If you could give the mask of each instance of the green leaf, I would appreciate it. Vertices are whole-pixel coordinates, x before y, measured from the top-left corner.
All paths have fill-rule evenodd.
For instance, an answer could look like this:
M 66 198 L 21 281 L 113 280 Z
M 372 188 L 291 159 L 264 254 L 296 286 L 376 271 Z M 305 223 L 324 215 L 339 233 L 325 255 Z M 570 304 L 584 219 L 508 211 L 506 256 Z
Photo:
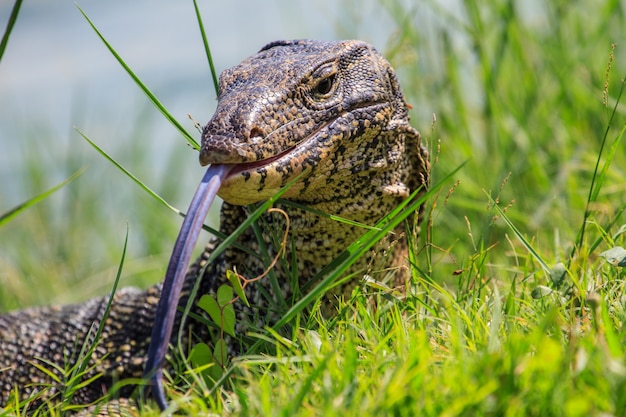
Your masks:
M 226 273 L 228 279 L 232 285 L 235 292 L 240 298 L 241 301 L 248 307 L 250 306 L 240 281 L 239 276 L 235 272 L 231 270 L 227 270 Z
M 619 267 L 626 267 L 626 250 L 619 246 L 613 248 L 601 253 L 600 256 L 604 257 L 611 265 Z
M 223 368 L 216 363 L 216 366 L 212 366 L 212 367 L 208 369 L 208 376 L 214 381 L 218 381 L 223 377 L 225 372 Z M 215 387 L 220 386 L 216 382 Z M 214 362 L 216 361 L 213 358 Z
M 225 339 L 220 339 L 216 342 L 213 354 L 213 356 L 216 363 L 223 367 L 225 366 L 228 356 L 228 348 L 224 340 Z
M 550 278 L 554 285 L 558 288 L 562 283 L 566 275 L 566 268 L 564 264 L 562 263 L 556 263 L 550 271 Z
M 235 324 L 236 318 L 235 313 L 234 306 L 232 303 L 223 307 L 222 312 L 222 316 L 223 324 L 222 328 L 224 332 L 234 337 L 235 335 Z
M 535 299 L 539 299 L 549 295 L 554 291 L 550 288 L 545 286 L 541 286 L 541 285 L 534 288 L 531 293 L 531 297 Z
M 197 304 L 200 308 L 207 312 L 213 321 L 221 328 L 222 326 L 222 317 L 221 310 L 216 300 L 211 295 L 205 294 L 200 299 Z
M 197 343 L 192 349 L 189 355 L 189 358 L 194 368 L 198 368 L 213 363 L 213 356 L 210 348 L 207 344 L 203 343 Z
M 294 184 L 300 179 L 300 175 L 293 179 L 271 198 L 259 205 L 257 209 L 246 218 L 229 236 L 225 237 L 219 245 L 212 251 L 210 256 L 206 261 L 206 266 L 211 265 L 224 250 L 231 245 L 239 247 L 236 241 L 239 236 L 245 231 L 264 213 Z M 183 313 L 186 317 L 195 303 L 195 301 L 201 280 L 197 280 L 192 289 L 191 294 Z M 181 343 L 184 326 L 180 326 L 179 331 L 179 344 Z M 249 252 L 252 257 L 256 254 Z
M 226 285 L 222 285 L 218 288 L 217 295 L 217 299 L 218 303 L 220 306 L 224 306 L 231 302 L 233 298 L 233 290 L 231 286 Z

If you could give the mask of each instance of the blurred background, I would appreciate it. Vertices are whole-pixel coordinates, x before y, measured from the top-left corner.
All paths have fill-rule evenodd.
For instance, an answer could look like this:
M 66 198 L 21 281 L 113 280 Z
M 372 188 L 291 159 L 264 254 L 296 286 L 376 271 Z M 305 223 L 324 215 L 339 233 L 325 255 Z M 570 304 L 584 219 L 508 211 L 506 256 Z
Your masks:
M 493 223 L 487 195 L 500 196 L 504 205 L 514 202 L 509 214 L 523 231 L 546 241 L 554 260 L 566 252 L 582 217 L 588 181 L 626 65 L 626 54 L 619 44 L 625 39 L 624 2 L 562 1 L 495 1 L 335 0 L 268 2 L 240 0 L 199 3 L 218 74 L 273 40 L 295 38 L 338 39 L 358 38 L 369 42 L 386 55 L 396 69 L 409 102 L 413 105 L 412 120 L 436 156 L 434 180 L 469 159 L 469 163 L 458 176 L 462 182 L 449 200 L 441 199 L 433 214 L 436 272 L 447 278 L 458 268 L 466 268 L 477 244 L 486 246 L 504 241 L 505 227 Z M 204 170 L 198 165 L 197 154 L 151 104 L 95 34 L 72 1 L 25 1 L 0 66 L 0 213 L 45 190 L 79 170 L 86 170 L 80 178 L 0 229 L 0 312 L 29 305 L 78 301 L 110 290 L 129 226 L 129 250 L 121 285 L 147 286 L 161 279 L 181 220 L 140 189 L 75 133 L 75 126 L 175 207 L 184 211 Z M 187 130 L 200 137 L 187 115 L 204 125 L 216 107 L 215 92 L 191 1 L 113 1 L 78 3 L 124 60 Z M 604 209 L 607 220 L 615 215 L 624 194 L 624 154 L 620 151 Z M 509 262 L 509 247 L 501 242 L 492 263 Z M 5 25 L 14 2 L 0 1 L 0 25 Z M 613 41 L 618 43 L 609 77 L 605 78 Z M 620 104 L 618 114 L 623 124 L 623 108 Z M 602 93 L 607 79 L 611 89 Z

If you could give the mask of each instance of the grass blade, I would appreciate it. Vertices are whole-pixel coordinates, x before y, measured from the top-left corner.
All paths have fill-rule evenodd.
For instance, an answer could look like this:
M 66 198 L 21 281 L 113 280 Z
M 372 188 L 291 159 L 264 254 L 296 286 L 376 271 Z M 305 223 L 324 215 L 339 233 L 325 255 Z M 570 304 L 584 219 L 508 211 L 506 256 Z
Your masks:
M 540 255 L 533 247 L 524 236 L 516 227 L 506 214 L 492 198 L 489 194 L 485 192 L 485 193 L 493 205 L 499 216 L 504 220 L 507 225 L 513 232 L 518 239 L 535 260 L 539 263 L 544 271 L 549 275 L 551 270 L 550 268 Z
M 116 161 L 94 142 L 84 133 L 75 127 L 75 129 L 98 153 L 99 153 L 126 175 L 131 179 L 145 191 L 156 200 L 165 206 L 172 211 L 182 216 L 183 212 L 177 209 L 171 205 L 146 185 L 144 183 Z
M 143 91 L 153 104 L 163 115 L 183 136 L 194 149 L 199 150 L 200 146 L 195 140 L 169 112 L 165 107 L 148 88 L 130 68 L 121 57 L 98 30 L 82 9 L 77 5 L 78 9 L 101 40 L 126 71 L 139 87 Z
M 10 15 L 5 32 L 0 43 L 0 61 L 1 61 L 7 45 L 11 33 L 18 16 L 19 12 L 22 2 L 22 0 L 16 0 Z
M 85 169 L 81 169 L 73 174 L 65 180 L 46 191 L 22 203 L 6 212 L 0 216 L 0 227 L 7 223 L 12 219 L 30 207 L 34 205 L 43 200 L 58 190 L 71 182 L 77 178 L 85 172 Z
M 75 129 L 94 149 L 114 165 L 138 185 L 146 192 L 157 201 L 175 213 L 185 218 L 185 213 L 170 204 L 120 164 L 116 161 L 82 132 L 78 129 Z M 221 239 L 225 239 L 227 236 L 215 229 L 206 225 L 202 225 L 204 230 Z M 254 255 L 250 249 L 236 243 L 234 243 L 234 246 L 252 255 Z
M 614 152 L 613 150 L 603 169 L 601 174 L 598 174 L 600 163 L 609 132 L 615 118 L 622 95 L 624 91 L 625 83 L 622 81 L 620 89 L 604 133 L 601 143 L 593 173 L 591 182 L 589 187 L 589 191 L 582 223 L 570 255 L 570 259 L 568 259 L 568 266 L 576 252 L 580 247 L 584 239 L 585 231 L 587 222 L 591 213 L 591 205 L 596 201 L 599 194 L 606 170 Z M 615 142 L 617 142 L 622 137 L 624 129 L 623 128 Z
M 103 156 L 110 162 L 118 169 L 123 172 L 126 176 L 132 180 L 153 198 L 160 203 L 177 214 L 184 216 L 184 213 L 176 208 L 166 201 L 159 195 L 153 191 L 138 178 L 120 164 L 101 148 L 97 145 L 85 134 L 78 129 L 74 128 L 78 133 L 80 135 L 101 155 Z
M 193 0 L 194 7 L 197 18 L 198 23 L 206 54 L 210 68 L 212 78 L 216 95 L 220 94 L 219 93 L 218 79 L 214 65 L 210 49 L 200 12 L 197 4 L 197 0 Z
M 17 20 L 17 16 L 18 16 L 20 12 L 20 8 L 22 5 L 22 0 L 15 0 L 11 14 L 7 23 L 7 27 L 4 31 L 4 35 L 2 35 L 2 39 L 0 42 L 0 61 L 2 61 L 2 56 L 3 56 L 9 42 L 9 38 Z
M 120 281 L 125 259 L 127 249 L 129 230 L 127 225 L 124 243 L 121 256 L 113 286 L 104 311 L 97 328 L 91 346 L 87 346 L 91 338 L 87 336 L 78 356 L 78 366 L 74 367 L 68 379 L 70 382 L 66 388 L 66 392 L 64 396 L 64 405 L 70 405 L 74 394 L 80 388 L 82 377 L 85 373 L 90 360 L 98 344 L 99 340 L 106 325 L 115 295 Z M 92 332 L 93 328 L 89 330 L 88 336 Z
M 297 208 L 317 215 L 321 217 L 340 222 L 346 224 L 366 229 L 379 230 L 375 227 L 363 223 L 348 219 L 335 215 L 329 214 L 311 207 L 298 203 L 294 201 L 286 200 L 280 200 L 280 203 L 286 206 Z

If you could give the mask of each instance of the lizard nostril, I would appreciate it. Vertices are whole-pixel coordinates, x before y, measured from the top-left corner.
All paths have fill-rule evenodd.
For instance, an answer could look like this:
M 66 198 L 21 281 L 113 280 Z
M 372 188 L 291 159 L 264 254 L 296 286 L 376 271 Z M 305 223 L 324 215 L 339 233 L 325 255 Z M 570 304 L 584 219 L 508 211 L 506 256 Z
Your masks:
M 263 138 L 264 136 L 264 134 L 262 130 L 256 126 L 255 126 L 253 127 L 252 127 L 249 133 L 249 139 L 254 140 L 259 140 Z

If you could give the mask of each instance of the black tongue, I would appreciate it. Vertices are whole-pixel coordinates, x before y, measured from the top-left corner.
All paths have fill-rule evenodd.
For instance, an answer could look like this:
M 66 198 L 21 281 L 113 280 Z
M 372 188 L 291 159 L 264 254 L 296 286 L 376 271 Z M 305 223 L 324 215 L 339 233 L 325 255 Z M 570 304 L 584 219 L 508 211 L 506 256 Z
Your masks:
M 148 356 L 144 372 L 144 378 L 148 380 L 154 397 L 160 409 L 164 410 L 167 406 L 163 385 L 163 365 L 168 348 L 172 332 L 179 299 L 190 258 L 207 213 L 223 181 L 234 165 L 211 165 L 206 172 L 194 195 L 182 225 L 169 262 L 159 302 L 157 308 L 148 352 Z

